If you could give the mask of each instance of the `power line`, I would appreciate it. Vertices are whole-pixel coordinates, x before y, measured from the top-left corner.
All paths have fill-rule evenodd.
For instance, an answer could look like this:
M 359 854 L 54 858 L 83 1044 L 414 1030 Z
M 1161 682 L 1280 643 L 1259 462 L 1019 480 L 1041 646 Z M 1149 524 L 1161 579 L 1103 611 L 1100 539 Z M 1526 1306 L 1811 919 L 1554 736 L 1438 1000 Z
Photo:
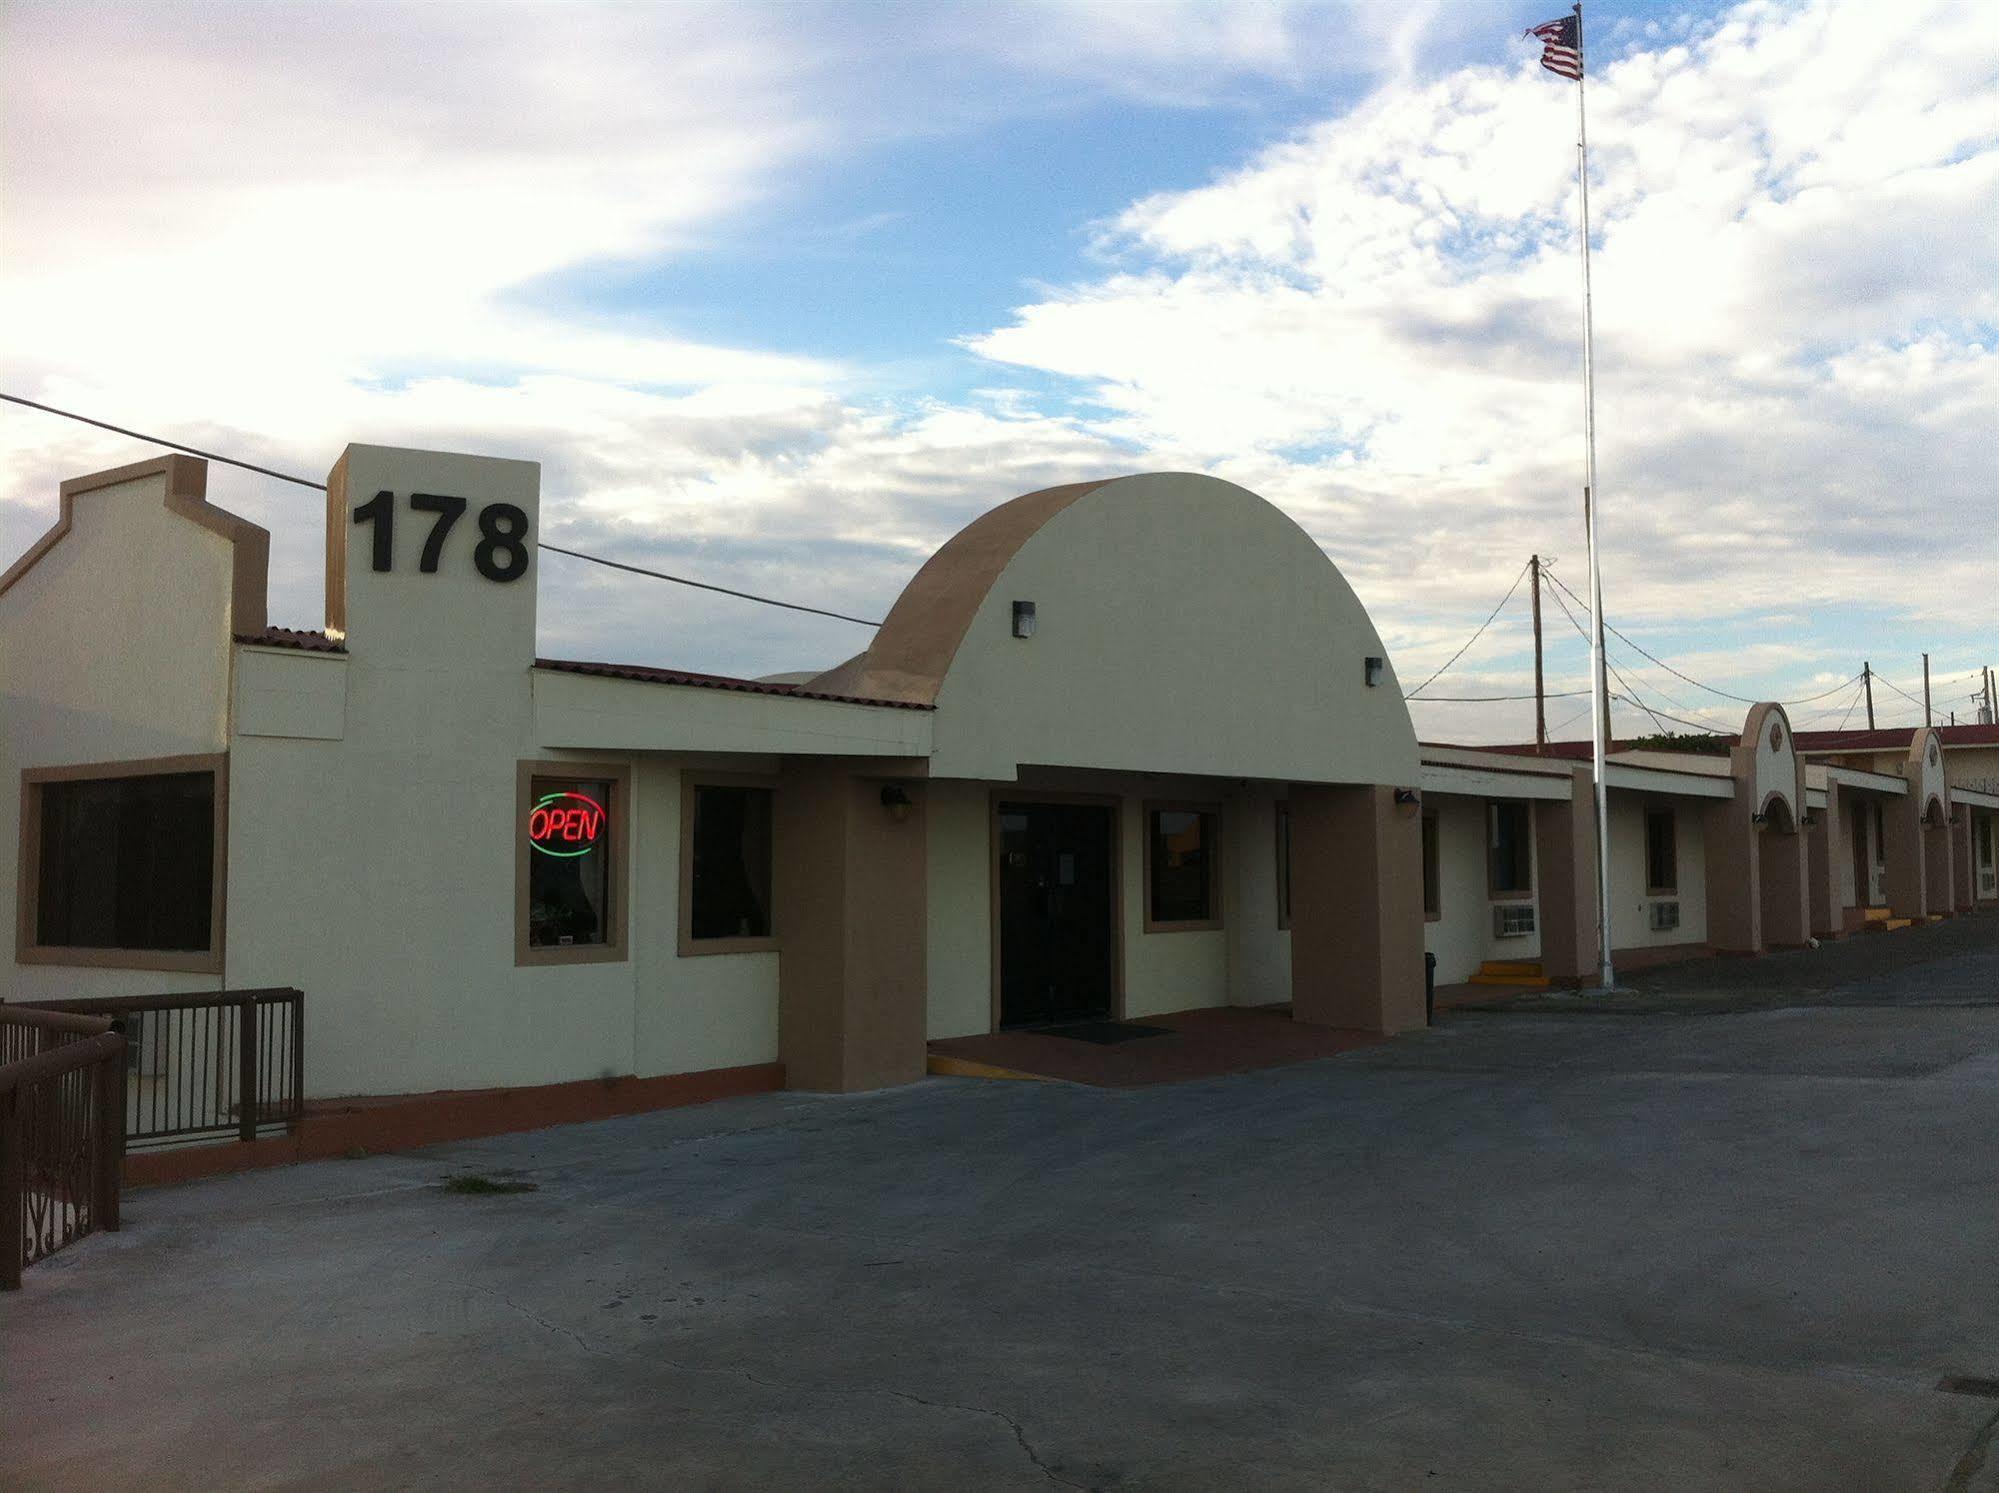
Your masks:
M 1606 628 L 1641 655 L 1689 684 L 1733 701 L 1752 705 L 1764 702 L 1734 694 L 1698 680 L 1660 659 L 1606 621 Z M 1807 704 L 1838 692 L 1862 677 L 1857 675 L 1821 693 L 1796 700 L 1773 702 L 1788 706 Z M 1589 607 L 1544 560 L 1543 571 L 1587 613 Z
M 1412 698 L 1411 703 L 1482 703 L 1523 701 L 1538 698 L 1533 694 L 1518 695 L 1500 695 L 1465 697 L 1448 697 L 1426 696 L 1417 701 Z M 1544 692 L 1539 698 L 1550 699 L 1581 697 L 1590 694 L 1589 690 L 1574 690 L 1563 692 Z
M 1 391 L 0 399 L 146 442 L 318 491 L 326 491 L 326 484 L 146 433 Z M 670 574 L 539 541 L 535 542 L 538 549 L 588 561 L 606 567 L 784 609 L 817 615 L 873 628 L 882 626 L 881 622 Z
M 1458 661 L 1488 628 L 1517 590 L 1521 581 L 1527 573 L 1530 564 L 1524 564 L 1506 593 L 1487 618 L 1449 660 L 1413 691 L 1407 693 L 1404 699 L 1413 699 Z
M 1636 691 L 1610 660 L 1606 649 L 1603 660 L 1605 667 L 1624 689 L 1626 694 L 1614 697 L 1625 699 L 1627 703 L 1635 705 L 1649 716 L 1662 735 L 1668 735 L 1661 717 L 1662 713 L 1656 713 L 1638 696 Z M 1588 635 L 1559 592 L 1551 593 L 1578 634 L 1588 641 Z M 1714 730 L 1713 725 L 1702 725 L 1698 728 L 1709 733 Z M 1680 719 L 1666 714 L 1665 719 Z M 1681 720 L 1680 724 L 1691 724 Z

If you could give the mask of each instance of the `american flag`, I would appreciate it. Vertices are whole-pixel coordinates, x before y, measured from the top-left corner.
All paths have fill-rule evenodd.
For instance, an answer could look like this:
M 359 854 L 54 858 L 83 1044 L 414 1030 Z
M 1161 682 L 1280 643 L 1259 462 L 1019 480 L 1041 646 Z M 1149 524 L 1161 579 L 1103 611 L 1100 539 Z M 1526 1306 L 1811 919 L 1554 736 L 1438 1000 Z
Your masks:
M 1580 43 L 1580 24 L 1577 15 L 1569 15 L 1530 29 L 1524 34 L 1542 39 L 1544 46 L 1541 62 L 1543 68 L 1570 80 L 1579 81 L 1583 78 L 1583 61 Z

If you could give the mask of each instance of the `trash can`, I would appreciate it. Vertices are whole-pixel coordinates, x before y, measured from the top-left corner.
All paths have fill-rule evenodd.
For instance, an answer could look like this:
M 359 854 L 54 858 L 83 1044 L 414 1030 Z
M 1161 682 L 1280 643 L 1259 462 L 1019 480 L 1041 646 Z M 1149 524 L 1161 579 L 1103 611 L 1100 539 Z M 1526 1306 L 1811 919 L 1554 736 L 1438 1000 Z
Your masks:
M 1437 960 L 1434 953 L 1426 951 L 1425 958 L 1426 1025 L 1433 1023 L 1434 1009 L 1435 973 Z

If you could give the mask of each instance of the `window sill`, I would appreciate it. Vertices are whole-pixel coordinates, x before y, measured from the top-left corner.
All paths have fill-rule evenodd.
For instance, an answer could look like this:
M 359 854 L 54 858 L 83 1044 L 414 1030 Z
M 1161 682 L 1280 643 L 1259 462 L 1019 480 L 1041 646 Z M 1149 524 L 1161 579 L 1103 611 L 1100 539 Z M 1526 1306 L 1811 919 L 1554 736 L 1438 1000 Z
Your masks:
M 1532 901 L 1535 895 L 1534 891 L 1530 888 L 1516 891 L 1489 891 L 1488 895 L 1489 901 L 1496 903 L 1511 903 Z
M 182 951 L 72 947 L 28 946 L 17 950 L 15 963 L 22 964 L 216 974 L 222 973 L 222 957 L 219 951 Z
M 1167 921 L 1159 922 L 1148 920 L 1142 928 L 1145 934 L 1220 931 L 1225 925 L 1218 919 L 1204 920 Z
M 678 956 L 683 958 L 780 952 L 780 944 L 776 936 L 695 939 L 683 936 L 678 943 Z
M 517 950 L 516 967 L 539 967 L 621 962 L 627 960 L 627 952 L 622 945 L 596 944 L 592 945 L 550 946 L 535 946 Z

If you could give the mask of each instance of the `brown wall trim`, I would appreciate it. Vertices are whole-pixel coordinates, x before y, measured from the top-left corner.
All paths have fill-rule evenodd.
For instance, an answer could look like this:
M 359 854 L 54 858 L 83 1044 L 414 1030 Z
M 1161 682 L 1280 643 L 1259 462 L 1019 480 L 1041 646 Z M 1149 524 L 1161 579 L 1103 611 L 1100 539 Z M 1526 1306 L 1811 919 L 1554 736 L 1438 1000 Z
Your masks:
M 25 964 L 223 974 L 226 942 L 228 811 L 229 782 L 226 752 L 23 769 L 21 773 L 16 912 L 15 962 Z M 177 951 L 47 947 L 37 944 L 41 815 L 41 783 L 166 775 L 205 771 L 214 774 L 210 949 L 203 951 Z
M 1141 827 L 1141 865 L 1142 931 L 1147 934 L 1221 930 L 1225 926 L 1226 856 L 1223 846 L 1227 830 L 1222 802 L 1214 801 L 1145 800 L 1142 805 Z M 1154 921 L 1152 914 L 1152 819 L 1155 813 L 1178 811 L 1212 816 L 1214 846 L 1204 845 L 1204 853 L 1210 854 L 1209 891 L 1212 916 L 1204 919 Z
M 699 1104 L 732 1097 L 777 1091 L 783 1087 L 783 1065 L 767 1063 L 640 1079 L 631 1075 L 540 1086 L 314 1101 L 296 1133 L 249 1143 L 229 1142 L 130 1154 L 124 1163 L 127 1186 L 163 1185 L 224 1173 L 349 1155 L 358 1150 L 385 1152 Z
M 511 826 L 515 848 L 515 965 L 521 967 L 624 961 L 628 957 L 630 913 L 630 827 L 633 822 L 630 766 L 622 764 L 555 760 L 523 760 L 517 763 L 515 806 Z M 603 778 L 613 783 L 611 866 L 606 881 L 612 892 L 609 935 L 603 944 L 538 948 L 529 947 L 529 845 L 523 829 L 532 799 L 532 780 L 537 776 L 567 779 Z
M 56 523 L 0 576 L 0 595 L 12 587 L 72 529 L 74 498 L 93 491 L 162 475 L 166 479 L 165 508 L 225 538 L 232 546 L 232 593 L 230 631 L 239 634 L 261 634 L 267 626 L 268 531 L 205 501 L 207 463 L 190 455 L 172 454 L 63 481 L 59 488 L 59 511 Z
M 681 958 L 733 954 L 777 952 L 779 948 L 779 909 L 776 904 L 776 842 L 778 777 L 682 769 L 680 773 L 679 878 L 677 937 L 677 953 Z M 693 837 L 697 789 L 708 786 L 768 789 L 772 796 L 771 833 L 771 882 L 770 935 L 761 937 L 695 939 L 691 936 L 692 910 Z
M 1112 849 L 1111 915 L 1113 922 L 1113 964 L 1112 1019 L 1124 1020 L 1126 1011 L 1126 944 L 1124 890 L 1124 799 L 1114 795 L 1039 790 L 1011 791 L 995 789 L 990 792 L 988 813 L 989 847 L 985 870 L 989 888 L 990 1032 L 1001 1032 L 1002 986 L 1001 974 L 1002 918 L 999 858 L 1001 851 L 1000 804 L 1072 803 L 1101 806 L 1110 809 Z

